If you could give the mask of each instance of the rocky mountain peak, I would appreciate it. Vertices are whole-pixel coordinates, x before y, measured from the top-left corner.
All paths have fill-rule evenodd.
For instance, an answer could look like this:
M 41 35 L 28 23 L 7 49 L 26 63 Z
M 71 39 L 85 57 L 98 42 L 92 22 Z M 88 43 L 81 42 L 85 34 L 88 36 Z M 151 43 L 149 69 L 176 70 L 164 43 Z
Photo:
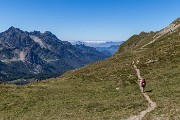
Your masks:
M 19 28 L 15 28 L 14 26 L 11 26 L 8 30 L 18 29 Z
M 55 35 L 49 31 L 44 31 L 46 32 L 42 33 L 42 36 L 50 37 L 58 39 L 56 36 L 57 35 Z
M 45 31 L 44 34 L 50 35 L 53 34 L 49 31 Z
M 32 31 L 34 32 L 30 32 L 30 34 L 35 35 L 40 35 L 42 33 L 39 31 Z
M 16 28 L 12 26 L 5 32 L 12 33 L 18 33 L 23 32 L 18 28 Z
M 57 37 L 49 31 L 45 31 L 43 34 L 46 36 L 55 37 Z

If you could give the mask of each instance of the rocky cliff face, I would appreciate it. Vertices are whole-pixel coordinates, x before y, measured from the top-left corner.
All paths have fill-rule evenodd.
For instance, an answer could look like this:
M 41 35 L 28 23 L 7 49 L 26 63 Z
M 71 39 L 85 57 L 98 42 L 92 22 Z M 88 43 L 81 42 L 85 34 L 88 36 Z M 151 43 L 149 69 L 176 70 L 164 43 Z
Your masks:
M 27 78 L 32 78 L 36 77 L 39 79 L 43 79 L 54 76 L 59 75 L 69 70 L 81 67 L 91 62 L 93 62 L 107 58 L 107 56 L 89 47 L 83 46 L 83 50 L 80 46 L 74 46 L 68 42 L 59 40 L 55 35 L 48 31 L 42 33 L 38 31 L 30 32 L 26 32 L 14 27 L 10 27 L 7 31 L 0 33 L 0 62 L 1 66 L 0 67 L 0 81 L 10 81 L 18 79 Z M 86 54 L 89 52 L 90 54 Z

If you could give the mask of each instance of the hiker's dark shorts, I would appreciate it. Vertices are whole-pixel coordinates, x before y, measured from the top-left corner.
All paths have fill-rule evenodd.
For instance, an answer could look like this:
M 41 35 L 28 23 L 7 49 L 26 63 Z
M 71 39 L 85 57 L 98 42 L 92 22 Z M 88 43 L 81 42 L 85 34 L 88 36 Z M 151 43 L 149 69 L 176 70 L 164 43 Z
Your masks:
M 145 84 L 141 84 L 141 87 L 145 87 Z

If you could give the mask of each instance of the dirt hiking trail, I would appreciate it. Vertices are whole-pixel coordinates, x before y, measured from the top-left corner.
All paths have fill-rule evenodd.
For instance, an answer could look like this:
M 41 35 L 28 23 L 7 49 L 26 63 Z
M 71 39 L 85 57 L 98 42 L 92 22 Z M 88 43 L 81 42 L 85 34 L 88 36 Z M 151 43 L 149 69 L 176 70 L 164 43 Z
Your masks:
M 150 97 L 145 93 L 143 93 L 141 92 L 145 98 L 148 102 L 148 108 L 147 109 L 140 112 L 139 115 L 136 115 L 129 118 L 126 120 L 142 120 L 143 117 L 149 112 L 150 112 L 156 108 L 156 103 L 150 99 Z M 141 76 L 140 74 L 140 71 L 134 63 L 134 60 L 133 62 L 133 66 L 135 70 L 138 77 L 138 80 L 143 78 Z M 140 90 L 141 88 L 141 87 L 139 83 L 140 82 L 136 82 L 139 84 Z

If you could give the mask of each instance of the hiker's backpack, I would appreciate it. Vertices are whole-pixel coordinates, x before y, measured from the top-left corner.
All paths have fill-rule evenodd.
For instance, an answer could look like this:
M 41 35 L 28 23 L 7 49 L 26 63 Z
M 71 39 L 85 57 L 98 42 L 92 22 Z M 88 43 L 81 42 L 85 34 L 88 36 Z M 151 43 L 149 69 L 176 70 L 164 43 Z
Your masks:
M 143 88 L 146 84 L 145 79 L 142 79 L 141 84 L 141 85 Z

